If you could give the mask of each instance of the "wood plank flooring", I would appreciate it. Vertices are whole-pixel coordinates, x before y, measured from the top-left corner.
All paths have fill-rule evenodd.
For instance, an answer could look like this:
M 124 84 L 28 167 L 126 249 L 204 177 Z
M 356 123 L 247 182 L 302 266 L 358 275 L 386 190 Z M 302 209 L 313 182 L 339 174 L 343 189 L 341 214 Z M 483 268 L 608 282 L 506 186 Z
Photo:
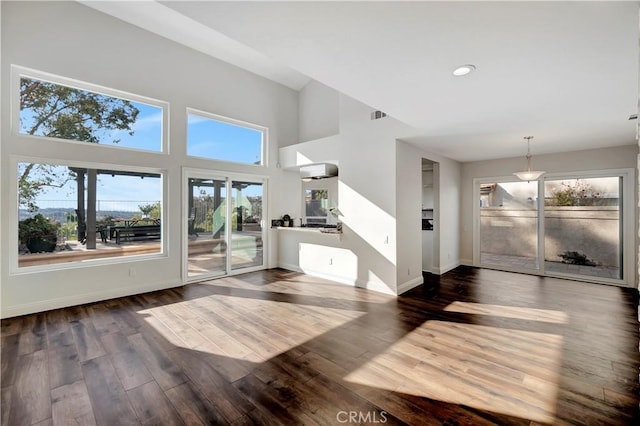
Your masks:
M 396 298 L 278 269 L 230 277 L 158 292 L 3 320 L 1 339 L 1 425 L 110 425 L 287 424 L 538 425 L 544 424 L 611 425 L 640 424 L 638 371 L 640 367 L 637 298 L 635 290 L 465 267 L 461 267 L 442 276 L 428 276 L 426 284 Z

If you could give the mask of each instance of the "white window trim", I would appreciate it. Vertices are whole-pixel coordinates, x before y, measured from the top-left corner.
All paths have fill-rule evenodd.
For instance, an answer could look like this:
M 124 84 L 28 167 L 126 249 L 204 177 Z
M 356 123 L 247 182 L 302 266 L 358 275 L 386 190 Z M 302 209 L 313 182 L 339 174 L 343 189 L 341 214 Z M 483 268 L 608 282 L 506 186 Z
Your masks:
M 11 179 L 8 199 L 12 200 L 8 210 L 4 214 L 6 219 L 12 224 L 9 228 L 8 236 L 9 240 L 18 243 L 18 225 L 19 215 L 17 174 L 18 164 L 23 162 L 84 168 L 117 170 L 146 173 L 155 173 L 161 175 L 161 238 L 161 249 L 159 253 L 133 255 L 117 257 L 90 259 L 80 261 L 23 267 L 18 266 L 19 259 L 18 250 L 8 250 L 10 268 L 9 275 L 18 275 L 57 270 L 63 270 L 81 268 L 89 266 L 112 264 L 119 264 L 143 260 L 169 257 L 169 235 L 168 228 L 169 214 L 168 207 L 169 203 L 168 190 L 168 170 L 143 167 L 125 166 L 118 164 L 112 164 L 78 161 L 70 161 L 58 159 L 46 159 L 42 158 L 12 155 L 10 159 L 10 167 Z
M 262 136 L 261 149 L 261 159 L 260 164 L 247 163 L 197 156 L 186 154 L 188 158 L 194 158 L 214 162 L 245 166 L 257 168 L 267 168 L 269 163 L 269 148 L 269 133 L 267 127 L 228 117 L 188 107 L 187 107 L 185 116 L 186 126 L 185 133 L 186 137 L 185 146 L 185 152 L 188 152 L 188 126 L 188 116 L 191 114 L 204 118 L 254 130 L 261 132 Z
M 544 194 L 544 180 L 579 179 L 605 177 L 623 177 L 623 186 L 621 195 L 622 205 L 621 213 L 622 227 L 622 240 L 621 245 L 623 252 L 622 279 L 611 279 L 572 274 L 549 273 L 544 270 L 544 261 L 540 261 L 539 275 L 573 279 L 583 281 L 629 287 L 635 287 L 636 275 L 635 269 L 636 261 L 636 241 L 634 227 L 637 222 L 635 213 L 636 197 L 634 186 L 636 179 L 635 169 L 627 168 L 623 169 L 610 169 L 586 171 L 546 173 L 538 182 L 538 194 Z M 516 182 L 520 181 L 512 176 L 503 176 L 499 177 L 473 178 L 473 265 L 480 267 L 480 184 L 484 183 L 505 182 Z M 539 209 L 539 235 L 544 226 L 544 209 Z M 539 252 L 544 255 L 544 238 L 538 238 Z M 528 270 L 524 272 L 535 274 L 534 271 Z M 512 269 L 500 267 L 503 271 Z M 523 272 L 514 268 L 513 272 Z
M 168 133 L 169 125 L 169 103 L 164 101 L 138 95 L 119 90 L 106 87 L 37 70 L 17 65 L 11 65 L 11 134 L 17 137 L 44 140 L 58 141 L 67 143 L 87 145 L 88 142 L 43 136 L 24 134 L 19 132 L 20 126 L 20 81 L 22 77 L 31 78 L 99 94 L 134 102 L 142 103 L 162 109 L 161 144 L 160 151 L 149 150 L 119 146 L 111 144 L 90 144 L 95 148 L 100 149 L 104 148 L 108 149 L 127 150 L 146 153 L 168 155 L 169 151 Z
M 328 190 L 328 210 L 326 216 L 318 216 L 316 217 L 312 216 L 309 218 L 317 218 L 326 219 L 326 223 L 330 225 L 335 225 L 338 221 L 337 217 L 336 217 L 329 212 L 329 209 L 338 206 L 338 178 L 336 177 L 313 180 L 307 182 L 303 181 L 301 187 L 301 218 L 305 220 L 310 217 L 306 217 L 306 190 Z

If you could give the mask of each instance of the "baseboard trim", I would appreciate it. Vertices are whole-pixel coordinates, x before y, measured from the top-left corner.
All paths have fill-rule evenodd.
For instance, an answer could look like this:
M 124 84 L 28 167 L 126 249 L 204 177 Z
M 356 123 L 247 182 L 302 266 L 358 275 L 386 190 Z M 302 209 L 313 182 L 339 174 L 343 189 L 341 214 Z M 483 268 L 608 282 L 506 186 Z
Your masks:
M 302 269 L 300 269 L 297 265 L 279 262 L 278 261 L 277 267 L 295 272 L 298 272 L 303 273 Z
M 152 285 L 148 285 L 132 287 L 123 287 L 71 296 L 45 300 L 36 302 L 21 304 L 2 308 L 1 318 L 2 319 L 68 307 L 97 302 L 110 299 L 135 295 L 160 290 L 182 286 L 183 282 L 170 281 L 162 283 L 155 283 Z
M 450 263 L 446 265 L 435 268 L 436 272 L 434 272 L 438 275 L 441 275 L 451 270 L 452 270 L 461 265 L 461 263 L 458 259 L 457 261 Z
M 357 280 L 355 284 L 356 287 L 374 291 L 390 295 L 396 296 L 397 294 L 390 288 L 385 284 L 381 282 L 371 281 L 366 282 Z
M 390 288 L 383 283 L 370 281 L 368 282 L 350 279 L 345 277 L 328 274 L 312 270 L 302 270 L 299 266 L 291 264 L 279 262 L 278 267 L 291 271 L 303 273 L 307 275 L 328 280 L 337 283 L 366 289 L 391 295 L 396 295 Z
M 423 278 L 421 277 L 417 277 L 398 285 L 397 294 L 400 295 L 422 284 L 423 284 Z

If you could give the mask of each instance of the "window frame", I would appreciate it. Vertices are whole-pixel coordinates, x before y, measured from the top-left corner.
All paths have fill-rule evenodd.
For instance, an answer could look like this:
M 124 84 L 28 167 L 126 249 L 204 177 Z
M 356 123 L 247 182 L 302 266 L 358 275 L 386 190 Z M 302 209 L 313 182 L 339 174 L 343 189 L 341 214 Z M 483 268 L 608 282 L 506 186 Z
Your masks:
M 187 190 L 183 190 L 181 199 L 182 223 L 181 227 L 182 237 L 182 247 L 181 251 L 182 267 L 181 271 L 182 281 L 185 284 L 202 281 L 207 279 L 227 277 L 255 271 L 264 270 L 271 262 L 270 238 L 271 234 L 267 225 L 267 221 L 269 209 L 269 201 L 271 196 L 269 175 L 226 171 L 215 169 L 207 169 L 188 167 L 184 166 L 182 170 L 181 186 L 186 187 L 190 178 L 205 179 L 214 179 L 224 181 L 228 196 L 232 191 L 231 184 L 235 181 L 251 182 L 262 185 L 263 189 L 263 212 L 261 224 L 263 243 L 263 265 L 237 269 L 232 269 L 230 256 L 233 252 L 231 219 L 233 206 L 231 202 L 226 202 L 225 214 L 229 219 L 225 223 L 229 231 L 225 236 L 226 243 L 231 249 L 228 253 L 224 274 L 204 274 L 189 277 L 188 269 L 189 265 L 188 246 L 189 237 L 188 222 L 190 216 L 188 199 L 189 195 Z
M 331 190 L 322 188 L 304 188 L 303 199 L 304 207 L 303 214 L 303 218 L 306 224 L 314 223 L 321 224 L 329 224 L 331 214 L 329 210 L 330 208 L 329 204 L 331 199 Z M 325 191 L 327 196 L 326 197 L 326 215 L 322 216 L 311 216 L 307 215 L 307 206 L 308 208 L 307 199 L 307 193 L 311 191 L 311 196 L 313 196 L 313 191 Z
M 56 263 L 32 266 L 19 267 L 19 255 L 17 250 L 12 250 L 8 253 L 9 261 L 9 275 L 13 276 L 41 272 L 66 270 L 103 265 L 111 265 L 153 259 L 165 258 L 169 256 L 168 231 L 169 212 L 167 207 L 170 203 L 168 192 L 168 185 L 169 173 L 166 169 L 80 161 L 59 159 L 32 157 L 20 155 L 10 155 L 10 186 L 9 197 L 11 204 L 5 214 L 9 217 L 5 220 L 12 224 L 9 228 L 8 236 L 9 240 L 18 243 L 19 202 L 18 198 L 18 164 L 26 162 L 70 167 L 117 170 L 130 172 L 153 173 L 160 175 L 161 215 L 161 232 L 160 249 L 159 253 L 139 254 L 117 257 L 109 257 L 70 262 Z
M 636 238 L 634 236 L 634 224 L 637 220 L 635 207 L 637 200 L 634 190 L 634 182 L 636 182 L 636 170 L 629 168 L 619 169 L 587 170 L 582 171 L 552 172 L 547 173 L 538 180 L 538 195 L 542 194 L 542 201 L 544 197 L 544 184 L 546 180 L 579 179 L 609 177 L 621 177 L 623 182 L 620 194 L 620 222 L 621 238 L 620 245 L 622 252 L 621 279 L 602 278 L 584 275 L 550 272 L 544 268 L 545 250 L 544 225 L 545 206 L 543 201 L 538 203 L 538 250 L 540 262 L 540 268 L 536 272 L 529 270 L 511 269 L 507 267 L 500 267 L 499 270 L 511 270 L 515 272 L 524 272 L 537 275 L 573 279 L 583 281 L 627 287 L 633 287 L 636 275 L 634 268 L 637 252 Z M 487 265 L 480 265 L 480 203 L 475 201 L 480 199 L 480 184 L 487 183 L 518 182 L 519 180 L 513 176 L 473 178 L 473 265 L 489 269 L 497 269 Z
M 189 107 L 187 107 L 185 117 L 185 154 L 187 158 L 197 159 L 233 165 L 238 165 L 263 169 L 268 167 L 269 163 L 269 133 L 267 127 L 252 123 L 212 113 Z M 189 154 L 189 115 L 192 114 L 206 119 L 258 131 L 262 134 L 260 164 L 248 163 L 234 161 L 222 159 L 199 156 Z
M 38 140 L 47 140 L 96 147 L 121 150 L 129 150 L 137 152 L 164 155 L 169 155 L 169 143 L 168 139 L 169 129 L 169 103 L 167 102 L 99 85 L 57 75 L 17 65 L 11 65 L 11 132 L 13 136 Z M 89 92 L 133 102 L 142 103 L 162 109 L 161 138 L 161 145 L 159 151 L 106 144 L 94 144 L 83 141 L 44 136 L 20 133 L 20 81 L 22 77 L 30 78 Z
M 301 190 L 301 201 L 300 206 L 301 218 L 306 222 L 307 218 L 306 213 L 306 190 L 327 190 L 328 200 L 327 215 L 326 217 L 318 216 L 311 216 L 310 218 L 326 219 L 326 224 L 330 225 L 334 225 L 338 223 L 338 218 L 330 212 L 331 208 L 338 206 L 339 196 L 338 181 L 339 183 L 338 177 L 332 177 L 330 178 L 316 179 L 308 181 L 302 181 Z

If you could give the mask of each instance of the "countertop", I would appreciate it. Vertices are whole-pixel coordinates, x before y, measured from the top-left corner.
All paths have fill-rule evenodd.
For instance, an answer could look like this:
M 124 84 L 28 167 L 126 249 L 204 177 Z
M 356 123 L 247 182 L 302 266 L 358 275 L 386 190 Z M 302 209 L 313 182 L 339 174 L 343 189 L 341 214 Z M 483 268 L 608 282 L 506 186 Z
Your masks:
M 275 229 L 279 230 L 299 232 L 319 233 L 326 234 L 342 234 L 342 231 L 339 231 L 335 228 L 325 228 L 303 227 L 275 227 Z

